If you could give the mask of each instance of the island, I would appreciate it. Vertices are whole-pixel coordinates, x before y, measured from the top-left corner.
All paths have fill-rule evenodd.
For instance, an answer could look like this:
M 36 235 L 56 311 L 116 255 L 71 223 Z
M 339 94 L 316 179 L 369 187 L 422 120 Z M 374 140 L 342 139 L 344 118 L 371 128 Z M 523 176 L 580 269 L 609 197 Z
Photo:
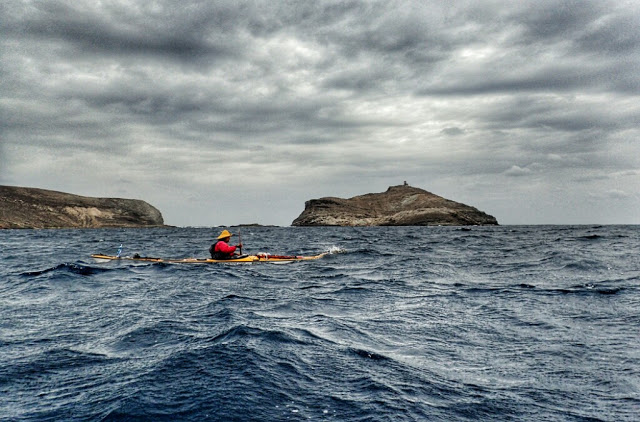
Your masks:
M 304 211 L 292 222 L 292 226 L 430 226 L 434 225 L 453 226 L 486 225 L 498 225 L 496 218 L 473 207 L 446 199 L 422 189 L 410 186 L 405 181 L 404 185 L 392 186 L 388 188 L 386 192 L 365 194 L 347 199 L 332 197 L 325 197 L 306 201 Z
M 0 229 L 86 228 L 123 227 L 155 227 L 164 226 L 164 220 L 159 210 L 142 200 L 114 198 L 98 198 L 81 196 L 44 189 L 9 186 L 0 186 Z

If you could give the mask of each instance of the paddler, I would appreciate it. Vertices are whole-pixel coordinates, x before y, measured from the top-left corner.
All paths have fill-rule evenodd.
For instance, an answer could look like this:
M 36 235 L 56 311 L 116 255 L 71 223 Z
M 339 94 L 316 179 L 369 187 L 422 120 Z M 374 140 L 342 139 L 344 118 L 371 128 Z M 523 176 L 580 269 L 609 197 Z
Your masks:
M 221 260 L 229 259 L 233 259 L 236 255 L 235 253 L 238 248 L 241 250 L 242 246 L 242 242 L 234 246 L 229 245 L 230 240 L 233 235 L 226 229 L 221 232 L 216 241 L 209 249 L 212 259 Z

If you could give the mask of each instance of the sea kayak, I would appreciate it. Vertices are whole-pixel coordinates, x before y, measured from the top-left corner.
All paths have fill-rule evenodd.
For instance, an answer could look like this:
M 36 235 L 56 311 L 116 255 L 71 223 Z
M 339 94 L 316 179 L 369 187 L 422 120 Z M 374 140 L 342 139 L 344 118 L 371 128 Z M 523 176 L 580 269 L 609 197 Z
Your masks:
M 223 260 L 219 260 L 208 258 L 192 258 L 172 259 L 152 257 L 143 257 L 136 254 L 132 256 L 118 256 L 99 254 L 93 254 L 90 256 L 99 262 L 116 261 L 132 261 L 143 262 L 181 264 L 199 264 L 222 263 L 288 263 L 302 261 L 317 260 L 328 254 L 326 252 L 318 255 L 310 256 L 273 255 L 264 253 L 253 255 L 242 255 L 233 259 Z

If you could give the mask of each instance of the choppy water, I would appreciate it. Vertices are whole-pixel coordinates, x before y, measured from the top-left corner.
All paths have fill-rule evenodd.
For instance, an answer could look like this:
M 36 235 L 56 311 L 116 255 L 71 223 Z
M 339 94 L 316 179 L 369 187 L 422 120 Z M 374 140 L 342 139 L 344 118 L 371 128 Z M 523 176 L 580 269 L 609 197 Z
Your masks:
M 507 226 L 460 228 L 247 228 L 241 233 L 245 251 L 311 255 L 328 249 L 344 251 L 316 261 L 279 265 L 181 265 L 91 262 L 90 253 L 115 253 L 122 242 L 125 254 L 171 257 L 203 256 L 218 229 L 80 230 L 0 230 L 0 421 L 102 420 L 210 421 L 453 421 L 502 420 L 633 421 L 640 417 L 640 226 L 557 226 L 533 227 Z

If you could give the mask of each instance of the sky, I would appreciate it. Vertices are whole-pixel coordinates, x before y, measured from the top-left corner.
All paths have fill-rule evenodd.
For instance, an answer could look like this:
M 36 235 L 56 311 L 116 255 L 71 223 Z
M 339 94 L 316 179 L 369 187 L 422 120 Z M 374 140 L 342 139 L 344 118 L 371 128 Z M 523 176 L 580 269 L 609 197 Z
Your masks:
M 339 0 L 287 1 L 3 0 L 0 6 L 0 185 L 38 187 L 89 196 L 143 199 L 161 210 L 166 224 L 181 226 L 212 226 L 256 223 L 288 226 L 303 211 L 306 200 L 328 196 L 347 198 L 406 183 L 452 200 L 468 204 L 496 217 L 500 224 L 640 224 L 640 1 L 447 1 Z

